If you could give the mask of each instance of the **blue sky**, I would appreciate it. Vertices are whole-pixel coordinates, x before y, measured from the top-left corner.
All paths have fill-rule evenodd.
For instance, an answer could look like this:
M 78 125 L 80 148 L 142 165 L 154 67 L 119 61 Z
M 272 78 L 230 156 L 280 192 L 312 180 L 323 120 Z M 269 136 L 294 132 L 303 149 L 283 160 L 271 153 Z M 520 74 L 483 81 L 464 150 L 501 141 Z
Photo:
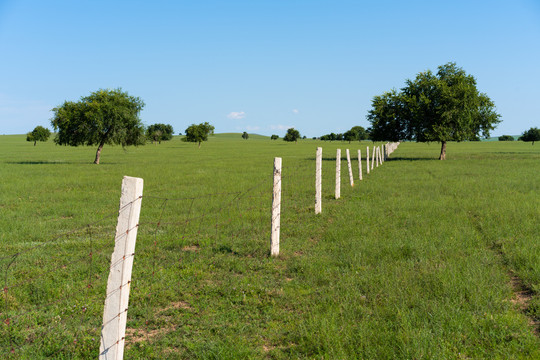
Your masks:
M 453 61 L 476 77 L 479 90 L 488 94 L 495 103 L 503 121 L 491 135 L 518 134 L 540 123 L 540 0 L 487 1 L 461 0 L 450 1 L 422 0 L 393 1 L 297 0 L 268 0 L 114 1 L 0 0 L 0 134 L 23 134 L 40 125 L 50 127 L 51 109 L 67 100 L 76 100 L 100 88 L 121 88 L 146 101 L 141 117 L 145 124 L 166 123 L 173 125 L 175 133 L 182 132 L 192 123 L 211 122 L 218 132 L 242 132 L 283 135 L 288 127 L 294 127 L 309 137 L 344 131 L 356 125 L 369 126 L 366 116 L 374 96 L 391 89 L 402 87 L 406 79 L 415 77 L 416 73 Z

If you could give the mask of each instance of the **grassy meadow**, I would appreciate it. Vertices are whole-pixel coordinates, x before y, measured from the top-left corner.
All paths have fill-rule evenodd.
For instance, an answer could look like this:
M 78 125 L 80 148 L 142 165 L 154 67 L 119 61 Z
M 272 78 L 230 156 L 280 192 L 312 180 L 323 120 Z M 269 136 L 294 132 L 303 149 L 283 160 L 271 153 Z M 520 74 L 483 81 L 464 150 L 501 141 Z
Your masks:
M 438 161 L 440 144 L 402 143 L 386 162 L 367 175 L 363 160 L 363 181 L 358 180 L 357 150 L 364 152 L 371 142 L 350 143 L 302 140 L 295 144 L 253 135 L 246 141 L 237 134 L 218 134 L 199 147 L 176 138 L 161 144 L 127 148 L 104 146 L 100 165 L 94 165 L 95 148 L 57 146 L 51 141 L 34 146 L 22 136 L 0 136 L 0 277 L 4 289 L 0 304 L 0 357 L 16 359 L 85 359 L 97 357 L 105 290 L 112 252 L 122 177 L 126 175 L 144 178 L 142 208 L 132 280 L 125 357 L 131 359 L 540 359 L 539 321 L 540 317 L 540 145 L 520 142 L 480 142 L 448 143 L 446 161 Z M 281 252 L 278 258 L 269 257 L 273 157 L 283 158 L 281 237 Z M 323 146 L 323 191 L 322 214 L 314 215 L 315 147 Z M 342 148 L 341 199 L 333 199 L 336 148 Z M 344 149 L 351 149 L 355 186 L 350 188 Z

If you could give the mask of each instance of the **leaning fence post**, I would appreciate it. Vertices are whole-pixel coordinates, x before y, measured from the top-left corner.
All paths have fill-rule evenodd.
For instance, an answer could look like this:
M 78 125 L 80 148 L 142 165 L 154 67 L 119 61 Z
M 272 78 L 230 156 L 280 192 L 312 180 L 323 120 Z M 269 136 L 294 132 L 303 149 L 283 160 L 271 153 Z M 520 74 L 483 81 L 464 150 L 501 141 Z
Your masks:
M 378 147 L 377 147 L 374 149 L 375 151 L 376 167 L 380 166 L 379 165 L 380 159 L 379 152 L 380 148 Z
M 340 178 L 341 160 L 341 149 L 337 149 L 336 160 L 336 175 L 335 194 L 335 199 L 339 199 L 340 197 L 340 186 L 341 182 Z
M 280 225 L 280 218 L 281 196 L 281 179 L 282 163 L 282 159 L 278 157 L 274 158 L 273 183 L 273 194 L 272 207 L 271 230 L 271 256 L 279 256 Z
M 359 172 L 359 180 L 362 180 L 362 172 L 361 155 L 361 150 L 358 150 L 358 156 Z
M 346 154 L 347 158 L 348 168 L 350 183 L 351 186 L 354 186 L 354 182 L 353 177 L 351 164 L 350 155 L 349 149 L 346 149 Z
M 122 182 L 120 205 L 116 230 L 114 250 L 111 259 L 110 273 L 108 278 L 101 334 L 99 360 L 123 360 L 128 305 L 132 270 L 142 197 L 143 185 L 143 179 L 125 176 Z
M 366 166 L 367 174 L 371 173 L 370 172 L 369 155 L 370 154 L 369 151 L 369 146 L 367 146 L 366 155 L 367 153 L 366 160 Z
M 316 156 L 316 184 L 315 182 L 316 189 L 315 210 L 315 214 L 317 214 L 321 213 L 322 207 L 322 202 L 321 204 L 322 196 L 322 147 L 318 147 L 317 149 Z

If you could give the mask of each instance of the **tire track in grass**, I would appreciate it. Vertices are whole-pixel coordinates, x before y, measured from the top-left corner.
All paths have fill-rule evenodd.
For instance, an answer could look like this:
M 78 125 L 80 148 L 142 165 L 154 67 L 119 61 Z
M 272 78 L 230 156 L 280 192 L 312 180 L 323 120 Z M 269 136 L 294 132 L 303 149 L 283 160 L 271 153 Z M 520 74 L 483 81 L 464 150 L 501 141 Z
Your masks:
M 529 326 L 531 327 L 533 333 L 536 337 L 540 337 L 540 319 L 536 318 L 532 313 L 530 306 L 535 294 L 534 290 L 530 287 L 510 268 L 508 260 L 503 250 L 501 244 L 488 237 L 482 226 L 480 216 L 476 213 L 470 211 L 470 217 L 471 223 L 476 231 L 482 238 L 488 246 L 488 248 L 494 252 L 500 260 L 501 264 L 507 272 L 509 280 L 509 285 L 512 289 L 513 297 L 510 301 L 519 309 L 521 313 L 527 317 Z

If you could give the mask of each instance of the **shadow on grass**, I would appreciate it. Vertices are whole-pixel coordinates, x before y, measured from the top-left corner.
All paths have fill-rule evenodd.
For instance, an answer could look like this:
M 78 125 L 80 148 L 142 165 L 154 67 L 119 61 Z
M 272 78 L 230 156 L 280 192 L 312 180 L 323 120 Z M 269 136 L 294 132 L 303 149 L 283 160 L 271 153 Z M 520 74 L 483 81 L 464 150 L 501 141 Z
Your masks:
M 411 157 L 391 157 L 393 158 L 389 158 L 385 161 L 441 161 L 437 158 L 432 157 L 428 158 L 412 157 Z
M 71 165 L 76 164 L 81 165 L 85 164 L 94 165 L 96 165 L 91 162 L 83 162 L 61 161 L 49 161 L 43 160 L 45 161 L 9 161 L 5 162 L 6 164 L 25 165 Z M 97 166 L 103 166 L 118 165 L 118 163 L 102 163 Z
M 413 157 L 409 158 L 403 157 L 392 157 L 394 158 L 389 158 L 385 161 L 436 161 L 440 161 L 436 158 L 425 158 Z M 331 161 L 335 162 L 336 161 L 336 157 L 323 157 L 322 160 L 325 161 Z M 314 161 L 317 159 L 314 157 L 310 157 L 305 159 L 306 160 Z M 351 157 L 351 161 L 358 161 L 358 157 L 354 158 Z M 341 160 L 343 161 L 347 161 L 347 157 L 342 157 Z M 366 158 L 362 158 L 363 163 L 364 162 Z M 372 159 L 370 156 L 370 161 L 371 163 Z

